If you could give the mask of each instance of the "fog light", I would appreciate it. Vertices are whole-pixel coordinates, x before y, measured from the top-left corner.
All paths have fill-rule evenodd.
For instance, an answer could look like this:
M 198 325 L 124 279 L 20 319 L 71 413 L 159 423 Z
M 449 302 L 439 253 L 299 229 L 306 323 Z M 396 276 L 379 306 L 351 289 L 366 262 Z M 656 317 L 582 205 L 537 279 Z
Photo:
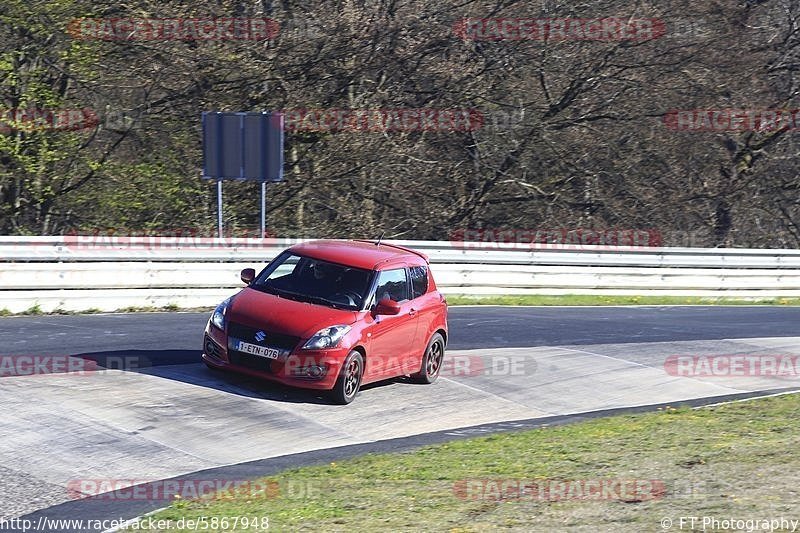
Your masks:
M 292 376 L 299 378 L 312 379 L 316 380 L 324 378 L 327 373 L 327 367 L 323 365 L 313 364 L 312 365 L 304 366 L 296 368 L 290 371 Z
M 216 344 L 208 338 L 206 338 L 205 347 L 205 353 L 208 355 L 219 358 L 219 350 Z
M 306 368 L 306 373 L 309 377 L 316 378 L 320 378 L 324 376 L 326 372 L 325 367 L 317 365 L 313 365 Z

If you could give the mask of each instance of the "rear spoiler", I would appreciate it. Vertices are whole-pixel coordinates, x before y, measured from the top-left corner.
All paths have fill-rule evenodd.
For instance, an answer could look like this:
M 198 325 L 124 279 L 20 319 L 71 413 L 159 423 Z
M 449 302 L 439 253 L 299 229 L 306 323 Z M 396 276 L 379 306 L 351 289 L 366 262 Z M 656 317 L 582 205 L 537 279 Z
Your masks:
M 406 247 L 398 245 L 385 242 L 379 242 L 374 240 L 362 239 L 354 239 L 354 241 L 368 243 L 376 245 L 389 247 L 411 253 L 418 256 L 424 260 L 428 265 L 430 262 L 428 256 L 416 250 Z

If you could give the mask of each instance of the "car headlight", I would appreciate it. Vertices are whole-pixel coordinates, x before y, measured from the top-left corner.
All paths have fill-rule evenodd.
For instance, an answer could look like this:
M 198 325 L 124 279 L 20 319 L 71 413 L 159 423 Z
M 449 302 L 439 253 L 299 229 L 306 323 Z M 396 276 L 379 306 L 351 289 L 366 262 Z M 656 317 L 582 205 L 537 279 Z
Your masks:
M 216 327 L 221 330 L 225 330 L 225 323 L 228 307 L 230 303 L 230 297 L 222 302 L 217 306 L 212 314 L 210 321 L 212 325 Z
M 303 349 L 322 349 L 333 348 L 337 346 L 345 334 L 349 332 L 352 326 L 342 325 L 338 325 L 325 328 L 320 330 L 316 333 L 307 341 L 303 347 Z

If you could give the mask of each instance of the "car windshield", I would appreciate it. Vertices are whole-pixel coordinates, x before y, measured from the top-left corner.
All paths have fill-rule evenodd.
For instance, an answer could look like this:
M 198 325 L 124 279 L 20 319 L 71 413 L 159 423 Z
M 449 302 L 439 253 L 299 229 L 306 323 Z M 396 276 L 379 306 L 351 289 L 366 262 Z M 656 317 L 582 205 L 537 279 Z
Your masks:
M 272 293 L 285 298 L 300 300 L 331 307 L 357 310 L 362 307 L 370 283 L 372 271 L 338 264 L 289 253 L 285 253 L 274 260 L 254 281 L 249 287 L 259 290 Z

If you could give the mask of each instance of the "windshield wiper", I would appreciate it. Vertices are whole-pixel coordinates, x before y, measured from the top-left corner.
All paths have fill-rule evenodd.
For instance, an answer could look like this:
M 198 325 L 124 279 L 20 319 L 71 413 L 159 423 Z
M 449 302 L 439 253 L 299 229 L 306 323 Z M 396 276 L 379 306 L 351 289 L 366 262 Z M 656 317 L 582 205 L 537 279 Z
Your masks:
M 265 284 L 253 284 L 255 285 L 251 285 L 251 287 L 261 291 L 273 294 L 278 294 L 278 289 L 271 285 Z
M 338 309 L 348 309 L 352 307 L 352 306 L 347 305 L 327 299 L 323 297 L 310 295 L 304 295 L 310 302 L 318 304 L 323 305 L 329 306 Z
M 264 283 L 265 284 L 254 285 L 251 287 L 261 290 L 268 293 L 277 295 L 289 299 L 300 300 L 304 295 L 283 289 L 278 288 L 272 285 Z
M 261 285 L 257 285 L 256 287 L 272 294 L 275 294 L 281 297 L 298 301 L 305 301 L 319 305 L 323 305 L 339 309 L 351 309 L 352 306 L 347 305 L 324 298 L 324 297 L 299 293 L 278 288 L 271 285 L 263 284 Z
M 276 291 L 275 293 L 280 296 L 291 299 L 299 301 L 303 301 L 306 297 L 306 295 L 299 293 L 294 292 L 283 289 L 272 288 Z

